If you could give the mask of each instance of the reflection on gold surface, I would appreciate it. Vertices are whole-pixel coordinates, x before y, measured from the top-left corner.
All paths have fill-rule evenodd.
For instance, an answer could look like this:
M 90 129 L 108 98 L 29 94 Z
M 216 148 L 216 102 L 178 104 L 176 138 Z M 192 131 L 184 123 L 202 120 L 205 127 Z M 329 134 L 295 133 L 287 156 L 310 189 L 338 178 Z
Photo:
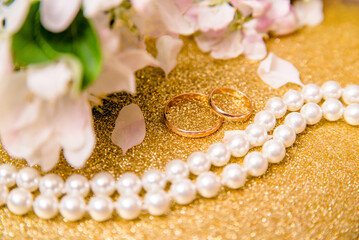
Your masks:
M 249 179 L 244 187 L 239 190 L 224 189 L 216 199 L 199 198 L 188 206 L 173 205 L 169 214 L 162 217 L 143 215 L 136 221 L 124 221 L 116 215 L 109 221 L 102 223 L 95 222 L 88 217 L 78 223 L 67 222 L 59 215 L 53 220 L 40 220 L 33 212 L 21 217 L 11 214 L 5 206 L 0 209 L 0 239 L 182 239 L 346 239 L 355 239 L 359 234 L 359 128 L 347 125 L 344 121 L 332 122 L 322 120 L 318 125 L 308 127 L 305 132 L 299 135 L 295 144 L 287 150 L 287 156 L 283 162 L 270 165 L 268 172 L 262 177 Z M 192 39 L 185 39 L 185 45 L 179 57 L 178 65 L 166 80 L 162 71 L 150 67 L 138 72 L 138 95 L 117 94 L 106 101 L 101 111 L 94 110 L 97 143 L 95 151 L 83 169 L 79 170 L 73 169 L 62 159 L 53 172 L 65 178 L 74 173 L 80 173 L 90 178 L 94 174 L 101 171 L 108 171 L 117 176 L 126 171 L 133 171 L 140 173 L 149 168 L 163 168 L 168 161 L 175 158 L 185 159 L 191 152 L 206 149 L 210 144 L 221 140 L 226 130 L 243 129 L 253 121 L 253 115 L 246 123 L 225 122 L 218 132 L 208 137 L 200 139 L 192 139 L 181 137 L 169 131 L 164 125 L 162 116 L 164 104 L 175 95 L 186 92 L 199 92 L 207 94 L 216 87 L 230 87 L 245 92 L 254 101 L 255 113 L 263 109 L 265 101 L 272 96 L 281 96 L 290 88 L 299 89 L 294 85 L 288 85 L 278 90 L 271 89 L 258 78 L 256 71 L 259 63 L 241 57 L 226 61 L 215 60 L 200 52 Z M 325 22 L 318 27 L 306 28 L 290 36 L 268 40 L 268 50 L 291 62 L 299 69 L 303 82 L 321 84 L 329 80 L 339 81 L 344 86 L 350 83 L 359 84 L 359 5 L 344 5 L 341 1 L 325 1 Z M 146 121 L 147 133 L 144 143 L 128 151 L 124 157 L 120 149 L 111 143 L 110 136 L 115 120 L 120 109 L 130 103 L 137 103 L 143 111 Z M 2 149 L 3 162 L 13 162 L 18 168 L 26 165 L 24 161 L 10 159 Z M 192 125 L 194 118 L 182 118 L 184 124 Z M 242 162 L 243 158 L 232 158 L 231 162 Z M 215 172 L 220 172 L 221 168 L 213 168 Z

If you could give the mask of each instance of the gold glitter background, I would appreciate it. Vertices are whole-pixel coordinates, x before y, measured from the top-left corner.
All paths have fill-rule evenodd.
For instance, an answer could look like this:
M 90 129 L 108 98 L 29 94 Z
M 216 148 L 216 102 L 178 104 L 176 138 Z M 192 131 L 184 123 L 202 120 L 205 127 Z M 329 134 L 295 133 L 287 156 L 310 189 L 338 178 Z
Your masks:
M 80 222 L 67 222 L 59 215 L 51 220 L 41 220 L 32 212 L 24 216 L 15 216 L 5 207 L 0 208 L 0 239 L 354 239 L 359 237 L 359 128 L 347 125 L 344 121 L 332 122 L 322 120 L 318 125 L 308 127 L 305 132 L 299 135 L 295 144 L 287 150 L 287 156 L 283 162 L 270 165 L 268 172 L 262 177 L 249 179 L 244 187 L 239 190 L 224 189 L 215 199 L 198 198 L 188 206 L 173 205 L 167 216 L 155 217 L 146 214 L 134 221 L 125 221 L 116 215 L 109 221 L 101 223 L 92 220 L 87 216 Z M 102 107 L 93 111 L 97 138 L 96 150 L 83 169 L 77 170 L 73 169 L 62 159 L 53 172 L 65 178 L 74 173 L 81 173 L 89 178 L 99 171 L 108 171 L 117 176 L 126 171 L 134 171 L 140 174 L 148 168 L 163 168 L 168 161 L 175 158 L 186 159 L 192 151 L 204 151 L 210 144 L 221 140 L 226 130 L 243 129 L 253 121 L 253 116 L 245 123 L 225 122 L 218 132 L 208 137 L 200 139 L 187 139 L 170 132 L 164 125 L 162 115 L 165 102 L 177 94 L 194 91 L 208 94 L 213 88 L 224 86 L 235 88 L 244 92 L 254 100 L 256 112 L 260 111 L 269 97 L 283 95 L 289 88 L 299 88 L 290 84 L 278 90 L 271 89 L 259 79 L 256 73 L 259 62 L 254 62 L 242 57 L 226 61 L 215 60 L 200 52 L 192 39 L 185 39 L 185 45 L 178 59 L 178 65 L 166 80 L 161 70 L 149 67 L 138 72 L 138 92 L 136 96 L 121 94 L 109 97 Z M 339 81 L 344 86 L 351 83 L 359 84 L 359 5 L 346 5 L 336 0 L 325 2 L 325 20 L 320 26 L 303 29 L 287 37 L 268 39 L 268 50 L 291 62 L 299 69 L 303 83 L 314 83 L 321 84 L 329 80 Z M 111 143 L 110 136 L 115 120 L 120 109 L 130 103 L 137 103 L 143 111 L 146 120 L 147 132 L 144 142 L 130 150 L 124 157 L 120 149 Z M 4 150 L 1 150 L 2 162 L 10 162 L 19 167 L 27 166 L 25 161 L 10 159 Z M 191 126 L 197 117 L 195 113 L 189 116 L 178 113 L 178 118 L 183 120 L 184 125 Z M 213 121 L 213 116 L 204 111 L 200 121 L 206 122 Z M 242 162 L 243 158 L 232 158 L 230 162 Z M 213 168 L 215 172 L 220 172 L 222 168 Z

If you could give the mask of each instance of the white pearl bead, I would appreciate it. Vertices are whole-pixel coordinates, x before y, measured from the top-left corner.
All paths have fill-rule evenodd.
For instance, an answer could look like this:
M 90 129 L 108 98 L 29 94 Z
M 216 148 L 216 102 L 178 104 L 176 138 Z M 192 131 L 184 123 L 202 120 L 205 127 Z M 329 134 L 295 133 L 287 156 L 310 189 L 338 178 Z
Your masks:
M 234 157 L 241 157 L 245 155 L 248 151 L 250 147 L 249 142 L 246 135 L 244 133 L 242 134 L 236 134 L 228 138 L 226 145 L 229 150 Z
M 110 173 L 106 172 L 100 172 L 95 175 L 90 182 L 91 189 L 94 194 L 97 195 L 104 195 L 108 196 L 112 195 L 115 190 L 115 180 L 113 176 Z
M 293 112 L 289 114 L 288 114 L 285 119 L 285 124 L 291 127 L 295 130 L 296 134 L 298 134 L 304 131 L 306 127 L 306 120 L 303 116 L 303 115 L 297 112 Z
M 55 196 L 51 195 L 40 195 L 35 198 L 33 205 L 33 209 L 36 215 L 41 218 L 44 219 L 50 219 L 56 216 L 58 212 L 58 200 Z
M 187 163 L 181 160 L 173 160 L 169 162 L 168 162 L 165 169 L 165 172 L 168 180 L 172 182 L 178 179 L 187 178 L 189 174 L 189 169 Z
M 340 119 L 343 115 L 344 109 L 343 104 L 337 99 L 328 99 L 323 103 L 322 107 L 324 118 L 328 120 L 329 121 L 336 121 Z
M 84 216 L 86 208 L 86 205 L 84 200 L 82 196 L 78 195 L 65 195 L 61 200 L 59 206 L 59 210 L 62 216 L 70 221 L 75 221 L 79 220 Z
M 88 211 L 91 217 L 95 220 L 100 222 L 105 221 L 111 218 L 112 217 L 113 209 L 114 208 L 112 200 L 107 196 L 103 195 L 99 195 L 91 198 L 88 204 Z
M 245 131 L 250 144 L 253 146 L 260 146 L 264 144 L 268 137 L 266 129 L 261 125 L 255 124 L 250 124 L 246 129 Z
M 225 167 L 222 173 L 222 184 L 232 189 L 237 189 L 241 187 L 245 184 L 246 178 L 246 173 L 242 167 L 238 164 L 232 163 L 234 164 L 230 164 Z
M 254 123 L 261 125 L 265 127 L 267 131 L 270 131 L 275 127 L 276 123 L 276 118 L 272 111 L 264 110 L 256 114 L 254 119 Z
M 64 187 L 64 183 L 63 179 L 59 176 L 55 174 L 47 174 L 40 179 L 39 186 L 39 190 L 41 194 L 48 195 L 53 195 L 57 197 L 59 197 L 63 192 Z
M 7 206 L 9 210 L 13 213 L 17 215 L 23 215 L 25 214 L 31 209 L 33 201 L 33 197 L 31 193 L 27 190 L 23 188 L 14 188 L 16 189 L 11 190 L 7 198 Z
M 227 164 L 231 157 L 231 153 L 227 148 L 225 144 L 221 143 L 213 143 L 208 149 L 207 153 L 207 157 L 211 162 L 213 165 L 218 167 L 223 166 L 226 164 Z
M 116 183 L 116 188 L 118 192 L 122 195 L 127 194 L 133 194 L 131 193 L 137 194 L 141 191 L 142 187 L 142 184 L 140 179 L 135 173 L 129 172 L 125 172 L 127 173 L 122 174 Z
M 211 162 L 210 161 L 204 153 L 200 152 L 193 152 L 189 157 L 187 161 L 187 163 L 191 172 L 196 175 L 198 175 L 209 170 L 211 166 Z
M 358 103 L 354 103 L 347 106 L 344 111 L 344 118 L 347 123 L 354 126 L 359 125 L 359 105 Z
M 158 216 L 165 214 L 169 209 L 170 203 L 170 198 L 168 194 L 163 190 L 162 189 L 158 189 L 153 191 L 148 192 L 145 196 L 145 201 L 144 199 L 145 206 L 149 213 L 153 215 Z
M 318 103 L 320 102 L 323 96 L 321 89 L 318 85 L 314 84 L 308 84 L 303 87 L 302 92 L 304 98 L 307 103 L 309 102 Z
M 313 125 L 317 123 L 321 120 L 322 116 L 322 110 L 318 104 L 314 103 L 306 103 L 302 108 L 300 112 L 306 120 L 306 121 L 308 125 Z
M 283 117 L 285 114 L 287 110 L 287 106 L 281 98 L 277 97 L 272 97 L 274 98 L 269 99 L 267 103 L 266 104 L 265 109 L 272 112 L 275 116 L 277 119 Z
M 7 198 L 9 191 L 6 185 L 0 185 L 0 206 L 4 205 L 6 203 L 7 199 Z
M 176 181 L 172 184 L 170 189 L 170 193 L 174 201 L 179 204 L 184 205 L 191 203 L 195 198 L 196 196 L 196 188 L 192 181 L 188 179 L 181 179 Z
M 212 172 L 204 172 L 197 177 L 196 182 L 196 187 L 198 192 L 202 197 L 209 198 L 215 197 L 219 192 L 221 185 L 220 178 Z
M 147 192 L 151 190 L 162 188 L 164 188 L 166 184 L 166 178 L 165 174 L 161 171 L 157 169 L 150 169 L 145 172 L 142 177 L 142 185 L 143 187 Z
M 26 189 L 30 191 L 31 192 L 35 191 L 38 187 L 40 179 L 40 175 L 36 169 L 29 167 L 24 167 L 26 168 L 22 168 L 17 174 L 16 179 L 16 183 L 18 187 Z
M 282 142 L 275 140 L 269 140 L 271 141 L 267 141 L 263 146 L 262 151 L 263 157 L 267 159 L 268 162 L 273 163 L 277 163 L 283 160 L 285 156 L 286 152 L 285 146 L 284 146 Z
M 120 196 L 118 199 L 116 203 L 116 208 L 118 215 L 124 219 L 129 220 L 135 219 L 140 215 L 142 208 L 142 204 L 141 200 L 138 195 L 132 194 L 126 194 L 128 195 Z
M 349 85 L 344 88 L 342 97 L 344 102 L 344 103 L 349 104 L 355 103 L 359 103 L 359 85 L 356 85 L 352 84 L 354 85 Z
M 258 176 L 263 175 L 266 171 L 268 167 L 268 162 L 263 156 L 260 152 L 250 152 L 244 159 L 244 165 L 245 169 L 250 175 L 254 176 Z
M 65 185 L 65 192 L 68 194 L 80 195 L 84 197 L 88 195 L 90 187 L 89 183 L 87 179 L 87 178 L 82 175 L 78 174 L 73 174 L 66 180 Z
M 296 139 L 296 134 L 293 128 L 289 126 L 285 125 L 280 125 L 274 130 L 273 135 L 273 139 L 274 139 L 283 143 L 285 147 L 289 147 L 294 144 L 294 143 Z
M 335 81 L 329 81 L 325 83 L 321 87 L 324 99 L 335 98 L 335 99 L 339 99 L 341 96 L 343 91 L 339 83 Z
M 15 183 L 16 181 L 17 169 L 13 166 L 9 164 L 2 164 L 0 167 L 0 184 L 5 185 L 8 187 L 12 187 Z
M 290 90 L 283 96 L 283 100 L 287 106 L 288 110 L 291 111 L 297 111 L 303 106 L 304 102 L 304 98 L 301 92 L 294 90 Z

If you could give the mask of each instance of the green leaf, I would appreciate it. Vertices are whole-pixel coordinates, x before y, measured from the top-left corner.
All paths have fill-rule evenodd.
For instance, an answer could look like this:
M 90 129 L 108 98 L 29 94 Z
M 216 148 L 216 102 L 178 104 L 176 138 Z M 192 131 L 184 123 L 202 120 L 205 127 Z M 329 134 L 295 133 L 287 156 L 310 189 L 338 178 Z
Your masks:
M 99 41 L 95 32 L 89 20 L 84 17 L 81 9 L 73 22 L 66 30 L 60 33 L 53 33 L 47 30 L 41 25 L 39 7 L 39 2 L 33 2 L 26 20 L 20 31 L 13 36 L 12 48 L 15 64 L 26 67 L 31 64 L 48 63 L 46 62 L 55 61 L 61 58 L 76 57 L 82 65 L 82 78 L 74 84 L 75 88 L 79 91 L 83 90 L 94 82 L 101 71 L 102 65 L 102 58 Z

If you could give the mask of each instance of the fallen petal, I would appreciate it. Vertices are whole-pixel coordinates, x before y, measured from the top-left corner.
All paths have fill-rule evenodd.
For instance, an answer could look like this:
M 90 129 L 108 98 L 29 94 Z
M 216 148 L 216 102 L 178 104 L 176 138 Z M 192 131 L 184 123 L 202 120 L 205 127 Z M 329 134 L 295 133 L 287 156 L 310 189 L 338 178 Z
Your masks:
M 34 66 L 29 66 L 28 70 L 27 83 L 28 89 L 37 96 L 47 101 L 54 102 L 57 98 L 66 93 L 69 87 L 69 84 L 72 79 L 72 73 L 71 69 L 67 66 L 65 62 L 61 61 L 60 62 L 51 64 L 44 67 Z
M 319 24 L 323 21 L 324 17 L 323 10 L 323 4 L 322 0 L 313 0 L 309 1 L 296 1 L 294 4 L 294 8 L 299 22 L 299 26 L 301 27 L 306 25 L 311 26 L 315 26 Z
M 118 146 L 122 149 L 124 155 L 127 151 L 127 150 L 139 144 L 144 140 L 146 131 L 145 121 L 141 110 L 138 105 L 134 104 L 130 104 L 130 105 L 123 107 L 120 112 L 117 118 L 115 123 L 115 127 L 112 133 L 111 138 L 114 144 Z
M 280 58 L 271 52 L 266 59 L 261 62 L 257 71 L 260 78 L 266 83 L 272 87 L 276 89 L 290 82 L 303 86 L 299 76 L 299 72 L 293 64 Z
M 61 32 L 67 29 L 74 19 L 80 9 L 82 0 L 61 1 L 57 0 L 41 0 L 40 5 L 41 24 L 48 30 L 52 32 L 57 33 Z
M 156 43 L 157 53 L 158 51 L 157 56 L 156 58 L 159 63 L 159 66 L 165 71 L 166 75 L 166 77 L 170 71 L 177 65 L 177 56 L 181 49 L 183 45 L 183 41 L 181 39 L 175 38 L 170 37 L 172 36 L 165 35 L 157 39 Z

